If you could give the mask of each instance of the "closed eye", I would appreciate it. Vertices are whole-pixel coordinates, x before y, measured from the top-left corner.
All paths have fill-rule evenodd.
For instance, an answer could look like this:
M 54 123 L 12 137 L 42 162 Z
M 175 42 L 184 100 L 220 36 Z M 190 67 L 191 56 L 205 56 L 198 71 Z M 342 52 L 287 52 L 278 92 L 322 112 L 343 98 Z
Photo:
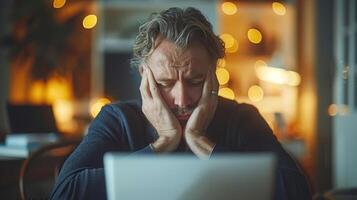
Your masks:
M 158 87 L 163 88 L 167 88 L 172 86 L 174 84 L 171 82 L 157 82 Z
M 194 80 L 188 81 L 189 84 L 193 86 L 201 86 L 202 85 L 204 81 L 201 79 L 196 79 L 198 80 Z

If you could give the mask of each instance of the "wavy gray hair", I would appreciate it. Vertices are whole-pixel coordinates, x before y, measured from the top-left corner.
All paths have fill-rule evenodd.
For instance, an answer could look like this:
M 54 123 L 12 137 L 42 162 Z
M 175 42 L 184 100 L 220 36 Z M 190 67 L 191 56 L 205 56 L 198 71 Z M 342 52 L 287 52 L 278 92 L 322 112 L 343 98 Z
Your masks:
M 153 13 L 148 20 L 139 27 L 139 32 L 135 40 L 133 51 L 133 57 L 131 60 L 131 66 L 137 68 L 149 57 L 156 47 L 155 46 L 155 42 L 158 37 L 159 36 L 175 43 L 179 47 L 184 49 L 194 42 L 198 41 L 207 49 L 214 62 L 220 58 L 224 57 L 224 43 L 219 37 L 215 35 L 212 29 L 212 25 L 210 23 L 200 11 L 191 7 L 184 9 L 173 7 L 175 8 L 170 8 L 159 13 Z

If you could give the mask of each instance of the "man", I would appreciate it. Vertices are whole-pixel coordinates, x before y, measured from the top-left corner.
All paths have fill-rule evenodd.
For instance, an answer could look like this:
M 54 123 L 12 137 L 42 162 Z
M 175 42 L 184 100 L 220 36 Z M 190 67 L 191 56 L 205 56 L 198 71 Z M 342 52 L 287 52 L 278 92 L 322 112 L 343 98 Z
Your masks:
M 276 199 L 311 199 L 305 178 L 289 155 L 284 151 L 267 124 L 253 106 L 237 103 L 217 96 L 218 84 L 215 74 L 215 68 L 218 59 L 224 57 L 224 46 L 221 40 L 213 33 L 211 25 L 199 11 L 193 8 L 182 9 L 172 8 L 153 16 L 141 26 L 134 47 L 134 57 L 131 64 L 138 68 L 142 77 L 140 89 L 142 103 L 129 102 L 112 104 L 104 107 L 100 113 L 92 123 L 85 138 L 74 152 L 67 160 L 63 167 L 53 190 L 51 199 L 101 199 L 106 197 L 103 164 L 103 153 L 110 151 L 132 152 L 134 154 L 156 154 L 178 152 L 191 153 L 202 159 L 208 159 L 217 153 L 224 152 L 255 152 L 266 151 L 275 152 L 279 159 L 277 171 L 278 175 L 275 195 Z

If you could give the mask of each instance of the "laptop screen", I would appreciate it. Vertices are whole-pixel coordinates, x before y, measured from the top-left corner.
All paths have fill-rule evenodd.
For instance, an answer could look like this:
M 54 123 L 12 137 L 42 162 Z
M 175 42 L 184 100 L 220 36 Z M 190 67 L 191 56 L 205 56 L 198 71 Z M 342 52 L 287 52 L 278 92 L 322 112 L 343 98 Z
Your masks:
M 274 184 L 275 159 L 273 154 L 264 153 L 250 154 L 234 154 L 216 155 L 209 160 L 200 160 L 194 156 L 182 155 L 167 155 L 161 156 L 155 155 L 151 156 L 147 155 L 136 156 L 117 153 L 106 153 L 104 157 L 105 179 L 106 181 L 108 200 L 125 199 L 156 199 L 179 200 L 196 200 L 203 199 L 207 200 L 230 199 L 268 200 L 272 198 Z
M 20 104 L 22 105 L 14 104 L 8 104 L 7 107 L 9 124 L 11 133 L 42 133 L 58 132 L 54 115 L 51 105 L 40 105 Z

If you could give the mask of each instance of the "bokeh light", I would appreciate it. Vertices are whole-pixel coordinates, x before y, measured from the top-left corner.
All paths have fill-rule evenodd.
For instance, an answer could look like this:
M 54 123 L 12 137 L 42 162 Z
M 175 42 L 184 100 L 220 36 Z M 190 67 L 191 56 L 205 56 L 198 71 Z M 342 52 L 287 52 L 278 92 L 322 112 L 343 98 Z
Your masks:
M 234 3 L 230 2 L 224 2 L 223 4 L 222 2 L 221 8 L 224 14 L 225 13 L 227 15 L 234 15 L 237 11 L 237 7 Z
M 229 88 L 225 87 L 224 88 L 220 88 L 218 94 L 219 96 L 229 99 L 233 100 L 235 99 L 235 95 L 233 90 Z
M 301 79 L 300 75 L 296 72 L 292 71 L 288 71 L 287 73 L 288 79 L 287 77 L 288 85 L 293 86 L 298 86 L 300 84 L 301 80 Z
M 258 102 L 262 100 L 264 96 L 264 92 L 262 88 L 261 87 L 257 85 L 254 85 L 250 87 L 248 91 L 248 95 L 249 99 L 253 102 Z
M 219 67 L 224 68 L 226 65 L 226 61 L 223 57 L 222 59 L 218 59 L 217 63 L 217 67 Z
M 106 98 L 100 98 L 98 99 L 93 101 L 93 102 L 90 107 L 90 112 L 93 118 L 95 118 L 98 114 L 100 112 L 101 108 L 107 104 L 108 104 L 112 102 L 108 99 Z
M 45 83 L 42 81 L 35 81 L 35 82 L 31 84 L 29 92 L 29 97 L 31 102 L 37 104 L 43 103 L 45 91 Z
M 59 99 L 69 99 L 71 96 L 71 89 L 70 84 L 66 79 L 59 77 L 53 77 L 55 78 L 51 78 L 47 83 L 46 88 L 46 92 L 45 94 L 46 100 L 48 103 L 52 103 Z
M 331 116 L 336 116 L 337 114 L 338 109 L 336 104 L 331 104 L 330 106 L 329 104 L 328 110 L 328 114 Z
M 220 67 L 216 69 L 216 74 L 218 81 L 220 85 L 224 85 L 224 84 L 228 83 L 230 77 L 229 72 L 224 68 L 220 68 Z
M 286 14 L 286 8 L 282 3 L 278 2 L 273 2 L 272 4 L 272 8 L 275 14 L 280 15 L 282 16 Z
M 66 1 L 67 0 L 53 0 L 53 7 L 57 9 L 61 8 L 65 5 Z
M 234 37 L 231 34 L 225 33 L 221 35 L 220 36 L 220 37 L 223 41 L 225 45 L 225 48 L 228 49 L 233 47 L 235 41 Z
M 277 84 L 286 84 L 287 82 L 286 71 L 283 69 L 271 67 L 259 67 L 254 70 L 256 70 L 256 74 L 259 79 L 265 81 Z
M 88 15 L 83 19 L 83 27 L 87 29 L 90 29 L 96 26 L 97 22 L 97 16 L 92 14 Z
M 235 39 L 234 38 L 233 46 L 229 47 L 231 48 L 226 48 L 226 52 L 229 53 L 234 53 L 238 51 L 239 45 L 237 40 Z
M 55 117 L 56 121 L 59 123 L 64 123 L 69 121 L 72 119 L 74 111 L 73 108 L 71 101 L 62 99 L 58 99 L 54 101 L 53 106 L 53 110 Z
M 262 40 L 262 35 L 260 31 L 254 28 L 250 29 L 249 29 L 247 33 L 247 34 L 249 41 L 255 44 L 259 44 Z

